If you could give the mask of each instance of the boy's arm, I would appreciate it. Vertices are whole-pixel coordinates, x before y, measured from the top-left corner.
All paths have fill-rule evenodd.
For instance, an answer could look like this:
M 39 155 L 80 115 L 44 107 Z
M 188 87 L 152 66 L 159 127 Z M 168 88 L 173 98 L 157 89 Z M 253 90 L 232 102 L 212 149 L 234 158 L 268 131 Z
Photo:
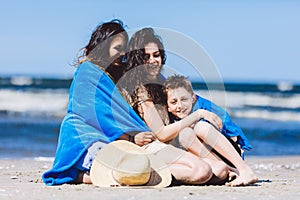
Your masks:
M 226 136 L 229 137 L 237 137 L 237 142 L 242 146 L 240 147 L 244 150 L 248 150 L 252 149 L 252 147 L 249 143 L 248 139 L 247 138 L 239 126 L 234 123 L 231 119 L 228 113 L 222 108 L 218 106 L 212 102 L 197 95 L 197 100 L 195 104 L 194 103 L 193 111 L 200 109 L 204 109 L 212 112 L 218 115 L 222 120 L 223 124 L 223 128 L 221 132 Z

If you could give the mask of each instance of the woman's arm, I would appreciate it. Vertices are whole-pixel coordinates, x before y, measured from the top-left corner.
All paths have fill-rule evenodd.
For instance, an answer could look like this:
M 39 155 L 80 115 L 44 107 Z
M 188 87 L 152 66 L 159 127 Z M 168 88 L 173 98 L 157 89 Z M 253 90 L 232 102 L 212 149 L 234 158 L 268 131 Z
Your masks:
M 201 118 L 205 118 L 219 128 L 219 125 L 223 123 L 222 122 L 220 118 L 216 115 L 208 111 L 200 109 L 190 114 L 190 115 L 179 121 L 166 126 L 164 124 L 161 118 L 152 101 L 144 101 L 138 106 L 141 106 L 139 110 L 141 111 L 140 115 L 144 117 L 143 118 L 147 125 L 155 135 L 161 142 L 165 142 L 169 141 L 177 136 L 180 131 L 185 128 L 190 126 L 201 119 Z
M 126 140 L 138 145 L 138 146 L 142 146 L 151 143 L 155 138 L 152 132 L 138 132 L 134 134 L 130 133 L 126 133 L 122 135 L 117 139 L 121 140 Z

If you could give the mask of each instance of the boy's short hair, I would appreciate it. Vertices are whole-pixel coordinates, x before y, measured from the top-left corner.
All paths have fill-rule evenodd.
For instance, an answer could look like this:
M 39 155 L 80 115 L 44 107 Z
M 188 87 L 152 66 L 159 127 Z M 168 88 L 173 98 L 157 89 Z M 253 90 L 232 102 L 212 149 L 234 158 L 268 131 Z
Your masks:
M 189 81 L 187 77 L 180 75 L 175 74 L 175 75 L 168 77 L 164 83 L 164 92 L 166 95 L 168 91 L 171 90 L 176 89 L 181 87 L 185 89 L 192 95 L 194 94 L 191 82 Z

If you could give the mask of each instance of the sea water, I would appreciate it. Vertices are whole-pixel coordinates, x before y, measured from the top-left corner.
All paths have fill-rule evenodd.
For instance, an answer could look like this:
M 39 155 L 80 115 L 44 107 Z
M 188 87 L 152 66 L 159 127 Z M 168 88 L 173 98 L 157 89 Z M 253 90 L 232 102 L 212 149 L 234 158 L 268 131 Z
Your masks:
M 197 94 L 208 99 L 211 99 L 219 105 L 217 100 L 224 99 L 222 106 L 227 110 L 234 122 L 240 126 L 248 138 L 253 148 L 251 151 L 246 152 L 246 155 L 261 155 L 265 156 L 284 155 L 300 155 L 300 85 L 295 85 L 284 83 L 263 83 L 226 83 L 219 88 L 219 84 L 209 84 L 193 82 L 193 86 Z M 68 101 L 68 93 L 72 79 L 17 77 L 12 76 L 0 78 L 0 158 L 30 158 L 45 157 L 53 158 L 55 155 L 61 122 L 66 112 Z

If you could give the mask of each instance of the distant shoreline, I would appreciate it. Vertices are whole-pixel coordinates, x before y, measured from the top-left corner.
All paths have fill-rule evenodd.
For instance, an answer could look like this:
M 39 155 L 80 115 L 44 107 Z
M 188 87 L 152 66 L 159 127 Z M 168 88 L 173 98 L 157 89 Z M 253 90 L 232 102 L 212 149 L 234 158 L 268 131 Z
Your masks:
M 265 78 L 267 79 L 247 79 L 247 80 L 240 78 L 222 78 L 223 82 L 226 84 L 272 84 L 276 85 L 282 83 L 294 85 L 300 85 L 300 80 L 295 80 L 275 79 L 268 79 L 268 77 Z M 63 79 L 67 80 L 68 79 L 72 80 L 75 71 L 75 69 L 73 73 L 65 74 L 35 74 L 15 73 L 0 73 L 0 80 L 1 78 L 22 77 L 30 78 L 43 79 L 51 79 L 55 80 L 59 79 Z M 188 77 L 192 82 L 207 83 L 199 78 L 201 77 L 194 77 L 188 76 Z M 210 81 L 208 82 L 213 83 L 219 83 L 219 80 L 218 82 Z
M 258 91 L 263 89 L 265 93 L 266 92 L 273 92 L 296 93 L 300 93 L 300 82 L 280 81 L 269 81 L 265 80 L 263 81 L 256 80 L 258 81 L 245 81 L 229 80 L 222 82 L 217 82 L 211 81 L 205 82 L 191 77 L 191 79 L 194 89 L 209 90 L 221 90 L 237 92 L 252 92 Z M 56 89 L 63 88 L 67 89 L 69 88 L 73 78 L 61 76 L 54 77 L 48 76 L 46 77 L 40 76 L 12 75 L 6 76 L 0 75 L 0 89 L 11 88 L 41 88 L 51 88 Z

